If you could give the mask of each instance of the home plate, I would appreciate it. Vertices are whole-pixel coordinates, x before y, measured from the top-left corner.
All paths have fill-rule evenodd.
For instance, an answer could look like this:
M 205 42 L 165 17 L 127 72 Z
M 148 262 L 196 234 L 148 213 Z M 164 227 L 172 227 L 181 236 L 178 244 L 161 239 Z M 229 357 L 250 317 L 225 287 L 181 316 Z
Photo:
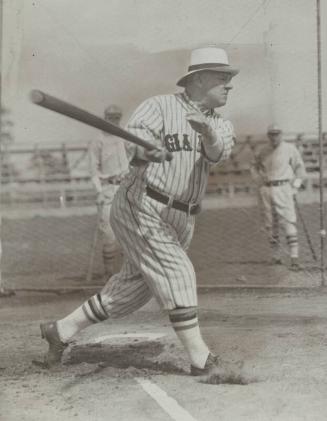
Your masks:
M 128 340 L 132 338 L 135 339 L 139 339 L 145 341 L 149 341 L 156 340 L 165 336 L 167 335 L 164 333 L 153 333 L 149 332 L 147 333 L 141 332 L 143 333 L 134 333 L 120 334 L 116 334 L 104 335 L 90 340 L 89 343 L 101 343 L 105 342 L 110 341 L 113 339 L 124 339 Z

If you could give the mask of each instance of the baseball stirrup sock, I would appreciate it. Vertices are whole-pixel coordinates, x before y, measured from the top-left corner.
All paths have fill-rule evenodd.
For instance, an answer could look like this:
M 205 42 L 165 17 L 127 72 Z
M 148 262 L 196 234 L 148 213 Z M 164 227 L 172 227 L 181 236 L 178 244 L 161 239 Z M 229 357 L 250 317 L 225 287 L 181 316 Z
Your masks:
M 93 323 L 97 323 L 105 320 L 109 317 L 108 316 L 103 307 L 101 299 L 101 295 L 98 293 L 86 301 L 82 306 L 85 315 L 89 320 L 89 321 Z
M 204 342 L 201 335 L 198 323 L 197 309 L 193 307 L 191 308 L 180 308 L 169 311 L 169 318 L 178 337 L 189 355 L 192 364 L 200 369 L 204 367 L 209 354 L 208 346 Z
M 100 294 L 96 294 L 63 319 L 57 321 L 57 326 L 59 335 L 62 341 L 65 342 L 69 341 L 73 336 L 83 329 L 95 323 L 100 322 L 108 318 L 108 316 L 102 306 L 101 298 Z
M 298 257 L 298 239 L 297 235 L 289 235 L 285 238 L 287 239 L 287 243 L 289 247 L 290 255 L 292 257 Z

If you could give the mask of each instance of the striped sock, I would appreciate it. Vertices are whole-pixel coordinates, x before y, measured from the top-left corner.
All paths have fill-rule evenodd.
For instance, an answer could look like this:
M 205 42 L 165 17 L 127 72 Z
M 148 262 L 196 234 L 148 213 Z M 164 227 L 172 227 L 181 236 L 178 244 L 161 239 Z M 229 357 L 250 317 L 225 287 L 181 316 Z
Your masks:
M 175 309 L 169 312 L 169 317 L 171 324 L 189 356 L 192 365 L 199 368 L 203 368 L 207 360 L 209 354 L 209 350 L 202 338 L 198 323 L 197 310 L 194 308 L 183 308 Z
M 294 235 L 288 235 L 286 238 L 290 253 L 291 258 L 297 258 L 298 256 L 298 238 L 296 234 L 292 234 Z
M 93 324 L 106 320 L 108 316 L 103 307 L 100 294 L 96 294 L 89 299 L 83 304 L 63 319 L 57 321 L 57 327 L 59 335 L 62 341 L 65 342 L 69 341 L 73 336 L 83 329 Z

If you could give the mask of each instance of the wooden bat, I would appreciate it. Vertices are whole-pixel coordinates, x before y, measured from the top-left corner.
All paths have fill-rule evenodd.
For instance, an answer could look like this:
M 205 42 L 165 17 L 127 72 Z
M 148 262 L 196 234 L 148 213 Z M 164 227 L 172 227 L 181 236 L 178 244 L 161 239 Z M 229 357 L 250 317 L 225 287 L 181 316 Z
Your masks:
M 69 103 L 38 90 L 32 90 L 30 94 L 30 98 L 33 103 L 56 112 L 64 115 L 88 125 L 94 127 L 112 135 L 120 137 L 130 142 L 143 147 L 148 150 L 158 150 L 158 148 L 149 142 L 99 117 L 98 117 L 91 113 Z M 165 160 L 170 161 L 173 157 L 171 153 L 167 151 Z
M 95 229 L 93 236 L 92 245 L 89 260 L 87 272 L 86 276 L 86 280 L 89 284 L 92 280 L 93 276 L 93 270 L 95 257 L 97 244 L 98 242 L 99 229 L 100 215 L 98 211 L 98 214 Z

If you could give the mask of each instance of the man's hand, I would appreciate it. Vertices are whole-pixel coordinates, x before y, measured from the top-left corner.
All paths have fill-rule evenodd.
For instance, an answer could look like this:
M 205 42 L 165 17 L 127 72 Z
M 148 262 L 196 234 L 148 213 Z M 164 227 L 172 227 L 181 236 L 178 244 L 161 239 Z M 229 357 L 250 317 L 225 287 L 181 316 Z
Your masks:
M 145 160 L 153 162 L 160 163 L 164 162 L 166 160 L 170 160 L 172 159 L 172 155 L 163 148 L 159 148 L 161 149 L 145 150 L 144 153 Z
M 193 129 L 194 130 L 204 136 L 207 136 L 213 132 L 213 129 L 208 121 L 203 114 L 195 112 L 191 112 L 186 115 L 187 119 Z
M 292 185 L 293 195 L 296 195 L 297 194 L 299 190 L 302 185 L 302 180 L 298 178 L 297 178 L 293 181 Z
M 97 206 L 101 206 L 104 202 L 105 200 L 104 195 L 102 191 L 98 192 L 97 191 L 96 204 Z

